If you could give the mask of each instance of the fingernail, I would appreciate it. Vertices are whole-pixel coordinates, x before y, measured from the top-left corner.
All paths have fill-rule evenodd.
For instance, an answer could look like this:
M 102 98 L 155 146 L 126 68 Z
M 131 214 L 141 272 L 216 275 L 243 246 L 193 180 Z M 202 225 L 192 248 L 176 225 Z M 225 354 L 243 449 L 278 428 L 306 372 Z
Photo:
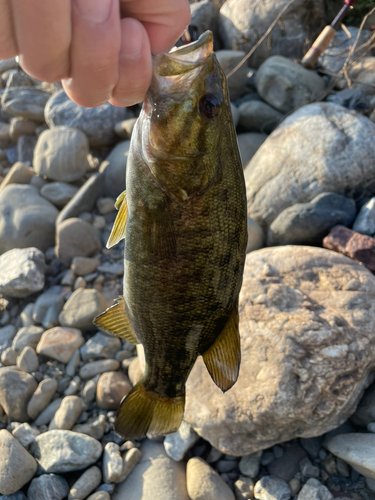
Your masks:
M 141 57 L 143 46 L 143 30 L 142 26 L 139 21 L 131 18 L 121 19 L 121 47 L 119 57 L 125 59 L 138 59 Z
M 75 0 L 75 5 L 78 11 L 79 16 L 85 20 L 92 23 L 101 23 L 107 20 L 110 14 L 112 6 L 112 0 Z

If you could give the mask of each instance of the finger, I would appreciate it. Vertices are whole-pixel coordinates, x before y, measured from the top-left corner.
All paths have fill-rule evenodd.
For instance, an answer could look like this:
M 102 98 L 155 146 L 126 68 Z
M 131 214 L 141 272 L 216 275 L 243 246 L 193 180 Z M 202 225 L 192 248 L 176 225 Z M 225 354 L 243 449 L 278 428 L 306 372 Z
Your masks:
M 120 21 L 118 0 L 73 0 L 72 23 L 73 29 L 71 49 L 71 68 L 69 80 L 63 80 L 63 86 L 70 98 L 82 106 L 91 107 L 97 106 L 107 102 L 118 79 L 118 58 L 121 42 Z
M 112 96 L 109 102 L 116 106 L 130 106 L 142 101 L 151 81 L 152 73 L 152 64 L 150 48 L 147 32 L 140 22 L 131 18 L 121 19 L 121 47 L 119 57 L 119 66 L 118 81 L 112 93 Z
M 188 0 L 152 0 L 121 0 L 121 13 L 125 16 L 134 17 L 142 22 L 149 36 L 152 54 L 156 54 L 169 51 L 188 26 L 190 22 L 191 16 L 189 4 Z
M 17 45 L 13 25 L 12 15 L 9 0 L 0 0 L 0 59 L 7 59 L 16 56 L 18 53 Z
M 44 81 L 53 82 L 69 76 L 69 50 L 71 39 L 71 23 L 70 0 L 13 0 L 14 23 L 21 65 L 24 70 L 33 77 Z

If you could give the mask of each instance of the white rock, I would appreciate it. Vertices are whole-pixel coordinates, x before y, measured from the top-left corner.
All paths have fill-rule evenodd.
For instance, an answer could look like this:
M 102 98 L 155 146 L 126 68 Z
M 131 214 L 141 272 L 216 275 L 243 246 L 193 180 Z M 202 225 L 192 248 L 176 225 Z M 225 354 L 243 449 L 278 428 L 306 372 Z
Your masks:
M 45 279 L 44 275 L 45 269 L 45 262 L 43 252 L 34 247 L 21 249 L 15 248 L 6 252 L 0 256 L 0 292 L 7 296 L 21 298 L 29 296 L 43 289 Z
M 357 232 L 368 235 L 373 236 L 375 233 L 375 198 L 371 198 L 365 205 L 363 205 L 354 222 L 352 229 Z
M 375 454 L 375 434 L 355 433 L 350 433 L 348 434 L 341 434 L 330 439 L 327 444 L 327 447 L 329 451 L 346 462 L 361 474 L 368 478 L 375 479 L 375 462 L 374 458 Z
M 183 459 L 187 451 L 196 443 L 199 438 L 198 434 L 197 434 L 187 422 L 183 421 L 182 422 L 178 430 L 178 431 L 165 437 L 164 442 L 164 447 L 168 455 L 176 461 L 179 461 Z

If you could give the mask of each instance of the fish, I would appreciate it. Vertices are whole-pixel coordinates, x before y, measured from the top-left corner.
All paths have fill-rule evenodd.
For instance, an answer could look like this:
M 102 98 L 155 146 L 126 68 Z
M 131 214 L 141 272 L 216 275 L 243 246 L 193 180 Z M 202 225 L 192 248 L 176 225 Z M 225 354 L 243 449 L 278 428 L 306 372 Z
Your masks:
M 226 78 L 213 51 L 213 35 L 208 30 L 195 42 L 153 57 L 153 77 L 131 139 L 126 171 L 126 190 L 116 201 L 117 216 L 107 244 L 109 248 L 125 238 L 123 295 L 108 309 L 93 320 L 97 326 L 130 342 L 143 345 L 145 357 L 145 371 L 138 382 L 121 402 L 115 421 L 115 431 L 126 439 L 141 439 L 148 434 L 163 435 L 175 432 L 181 424 L 185 403 L 185 384 L 197 358 L 201 356 L 215 384 L 225 392 L 233 386 L 238 377 L 241 356 L 240 349 L 238 299 L 242 281 L 247 241 L 247 213 L 245 181 L 233 122 Z

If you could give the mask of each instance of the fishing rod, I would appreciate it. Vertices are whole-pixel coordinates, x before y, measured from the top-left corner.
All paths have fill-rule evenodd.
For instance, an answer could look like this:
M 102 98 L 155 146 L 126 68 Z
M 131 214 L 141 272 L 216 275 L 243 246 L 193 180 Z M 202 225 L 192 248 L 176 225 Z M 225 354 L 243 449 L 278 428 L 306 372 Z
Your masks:
M 315 66 L 319 57 L 324 51 L 335 36 L 337 28 L 339 28 L 343 20 L 346 15 L 353 7 L 356 0 L 344 0 L 345 4 L 331 24 L 325 27 L 323 31 L 315 41 L 310 49 L 302 59 L 301 64 L 305 67 L 312 70 Z

